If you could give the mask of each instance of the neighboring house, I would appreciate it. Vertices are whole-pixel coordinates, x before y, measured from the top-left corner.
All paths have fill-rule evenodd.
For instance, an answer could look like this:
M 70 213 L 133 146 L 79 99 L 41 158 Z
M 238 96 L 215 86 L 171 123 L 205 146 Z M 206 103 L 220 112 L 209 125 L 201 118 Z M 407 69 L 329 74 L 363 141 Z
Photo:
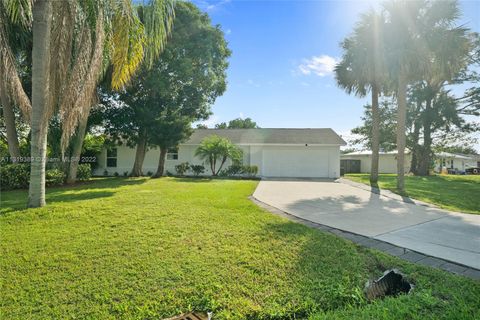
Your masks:
M 365 151 L 353 152 L 341 155 L 341 165 L 346 171 L 341 173 L 371 173 L 371 161 L 372 151 Z M 397 151 L 393 151 L 389 152 L 379 152 L 379 173 L 397 173 Z M 410 151 L 406 150 L 405 155 L 405 173 L 408 173 L 410 170 L 411 160 L 411 156 Z
M 442 168 L 453 170 L 461 173 L 465 172 L 466 169 L 478 167 L 480 163 L 479 162 L 478 156 L 474 155 L 466 155 L 456 154 L 445 152 L 440 152 L 435 154 L 434 171 L 438 172 L 442 172 Z
M 168 153 L 165 166 L 165 172 L 175 173 L 175 165 L 185 162 L 192 164 L 203 164 L 203 161 L 194 156 L 195 151 L 205 137 L 215 135 L 225 137 L 238 146 L 243 150 L 243 165 L 256 165 L 258 169 L 258 175 L 266 177 L 288 177 L 337 178 L 340 174 L 340 146 L 346 145 L 345 141 L 330 128 L 312 129 L 261 129 L 196 129 L 188 141 L 187 141 Z M 98 159 L 98 166 L 94 171 L 94 175 L 103 175 L 106 171 L 110 176 L 116 172 L 120 175 L 131 171 L 135 157 L 135 149 L 124 146 L 118 146 L 109 150 L 103 150 Z M 159 148 L 147 151 L 143 167 L 144 173 L 156 172 L 159 158 Z M 205 163 L 206 175 L 210 175 L 209 166 Z M 228 162 L 225 167 L 232 163 Z

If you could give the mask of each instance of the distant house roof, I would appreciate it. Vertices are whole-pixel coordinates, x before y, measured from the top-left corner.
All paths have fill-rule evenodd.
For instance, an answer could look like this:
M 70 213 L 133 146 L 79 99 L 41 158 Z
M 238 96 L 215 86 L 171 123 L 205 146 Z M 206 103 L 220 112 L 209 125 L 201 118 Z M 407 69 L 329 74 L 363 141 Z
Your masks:
M 367 155 L 371 155 L 373 151 L 369 150 L 365 150 L 363 151 L 357 151 L 344 154 L 340 155 L 343 156 L 356 156 Z M 398 153 L 399 152 L 395 150 L 393 151 L 383 152 L 379 152 L 379 155 L 397 155 Z M 410 150 L 406 149 L 404 153 L 409 154 L 410 152 Z
M 475 157 L 471 156 L 473 157 L 461 155 L 460 154 L 456 154 L 445 152 L 439 152 L 435 154 L 438 157 L 443 158 L 447 158 L 464 159 L 469 160 Z
M 286 128 L 260 128 L 256 129 L 196 129 L 190 138 L 185 144 L 200 144 L 203 139 L 208 136 L 215 135 L 221 136 L 227 138 L 234 144 L 310 144 L 333 145 L 346 145 L 346 142 L 336 133 L 332 129 L 328 128 L 294 129 Z

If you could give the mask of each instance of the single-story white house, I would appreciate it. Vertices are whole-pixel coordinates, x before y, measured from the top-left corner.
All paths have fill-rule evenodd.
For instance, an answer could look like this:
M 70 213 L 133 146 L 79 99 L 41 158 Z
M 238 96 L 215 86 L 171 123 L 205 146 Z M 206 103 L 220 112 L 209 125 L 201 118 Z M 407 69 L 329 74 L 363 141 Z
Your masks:
M 372 152 L 368 150 L 364 151 L 353 152 L 341 155 L 342 166 L 348 166 L 349 168 L 353 167 L 358 170 L 349 170 L 345 173 L 371 173 L 371 162 Z M 397 173 L 397 151 L 391 151 L 389 152 L 379 152 L 379 173 Z M 411 161 L 411 154 L 409 150 L 405 150 L 405 173 L 408 173 L 410 171 Z M 357 162 L 357 165 L 353 166 L 355 161 Z
M 440 152 L 435 154 L 435 158 L 434 171 L 441 172 L 442 168 L 449 169 L 453 169 L 459 172 L 465 172 L 466 169 L 478 167 L 480 164 L 477 156 L 473 155 L 464 155 L 456 154 L 445 152 Z
M 435 153 L 434 162 L 434 172 L 442 172 L 442 168 L 449 169 L 453 169 L 459 173 L 463 173 L 466 169 L 480 166 L 480 161 L 478 156 L 461 155 L 444 152 Z M 367 150 L 363 151 L 353 152 L 341 155 L 341 163 L 342 173 L 345 169 L 347 173 L 371 173 L 371 151 Z M 397 173 L 397 151 L 392 151 L 390 152 L 379 152 L 379 173 Z M 410 172 L 411 161 L 412 157 L 410 151 L 406 149 L 405 156 L 405 173 Z
M 258 175 L 265 177 L 289 177 L 336 178 L 340 176 L 340 146 L 346 145 L 345 141 L 330 128 L 295 129 L 279 128 L 260 128 L 258 129 L 196 129 L 188 141 L 179 145 L 177 149 L 168 153 L 165 166 L 165 172 L 175 173 L 175 165 L 185 162 L 192 164 L 204 164 L 206 170 L 205 174 L 210 176 L 209 166 L 205 164 L 198 158 L 194 156 L 195 151 L 206 136 L 217 135 L 227 138 L 243 150 L 243 165 L 256 165 L 258 169 Z M 127 146 L 116 146 L 118 147 L 103 150 L 98 158 L 97 168 L 93 171 L 95 175 L 112 175 L 116 173 L 122 175 L 131 171 L 135 157 L 135 149 Z M 147 151 L 143 166 L 143 173 L 155 173 L 157 169 L 160 150 L 155 148 Z M 226 167 L 231 163 L 226 163 Z

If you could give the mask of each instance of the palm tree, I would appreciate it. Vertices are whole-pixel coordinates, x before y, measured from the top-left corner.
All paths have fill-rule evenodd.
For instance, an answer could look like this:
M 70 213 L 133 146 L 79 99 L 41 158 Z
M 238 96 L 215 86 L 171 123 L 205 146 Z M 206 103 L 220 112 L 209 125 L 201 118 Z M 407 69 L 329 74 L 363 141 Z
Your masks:
M 31 154 L 32 159 L 28 206 L 37 207 L 45 205 L 45 173 L 48 120 L 57 111 L 62 123 L 62 148 L 65 149 L 80 120 L 86 118 L 94 101 L 97 82 L 108 64 L 112 67 L 112 87 L 118 89 L 125 86 L 142 61 L 150 65 L 162 50 L 173 21 L 173 0 L 151 0 L 146 5 L 134 6 L 130 1 L 112 0 L 61 1 L 47 0 L 28 1 L 12 0 L 0 6 L 2 17 L 7 17 L 0 27 L 0 37 L 2 65 L 1 70 L 7 71 L 8 78 L 2 77 L 0 87 L 7 87 L 12 99 L 25 109 L 30 105 L 24 101 L 26 96 L 20 82 L 13 81 L 9 85 L 7 79 L 18 79 L 18 71 L 10 60 L 3 61 L 4 57 L 9 57 L 12 51 L 1 31 L 9 29 L 3 25 L 20 24 L 32 31 L 33 37 L 32 61 Z
M 381 92 L 385 90 L 385 65 L 383 53 L 383 29 L 384 19 L 383 15 L 372 10 L 369 13 L 362 15 L 360 22 L 356 26 L 354 30 L 353 35 L 343 41 L 342 46 L 344 52 L 341 62 L 335 67 L 335 72 L 337 84 L 349 94 L 353 93 L 360 97 L 365 96 L 370 90 L 372 103 L 372 125 L 371 140 L 372 158 L 370 180 L 374 185 L 378 179 L 380 115 L 379 106 L 379 96 Z
M 407 103 L 407 85 L 415 81 L 426 81 L 431 84 L 436 83 L 434 90 L 442 88 L 438 84 L 442 84 L 452 78 L 454 74 L 464 67 L 467 59 L 465 51 L 469 46 L 465 36 L 465 29 L 459 28 L 451 28 L 451 24 L 458 18 L 459 13 L 457 3 L 453 1 L 390 1 L 383 4 L 387 20 L 386 27 L 385 48 L 387 65 L 389 66 L 389 75 L 395 84 L 397 99 L 397 146 L 398 150 L 397 163 L 397 188 L 400 192 L 404 192 L 404 154 L 406 139 L 405 127 Z M 429 127 L 424 133 L 424 141 L 430 150 L 430 140 Z
M 397 101 L 397 189 L 401 192 L 405 191 L 404 185 L 405 165 L 406 129 L 407 93 L 407 85 L 411 82 L 422 78 L 425 73 L 426 67 L 426 46 L 422 38 L 418 37 L 418 30 L 420 30 L 421 20 L 420 12 L 425 8 L 426 2 L 422 1 L 397 1 L 393 0 L 384 4 L 384 10 L 386 18 L 385 31 L 385 56 L 388 67 L 389 77 L 394 84 Z
M 226 162 L 229 158 L 235 161 L 239 161 L 242 156 L 242 150 L 235 146 L 231 141 L 226 138 L 215 135 L 212 135 L 204 139 L 196 150 L 195 155 L 209 164 L 213 176 L 217 176 Z M 221 164 L 217 167 L 218 162 Z
M 438 112 L 435 107 L 434 102 L 442 90 L 446 83 L 450 82 L 462 72 L 466 69 L 469 63 L 469 56 L 472 46 L 471 40 L 467 34 L 468 29 L 454 26 L 454 22 L 460 17 L 460 13 L 457 2 L 451 1 L 439 1 L 437 2 L 432 2 L 425 12 L 422 20 L 426 22 L 422 26 L 420 32 L 426 43 L 428 48 L 427 65 L 427 69 L 421 84 L 423 95 L 425 98 L 425 107 L 423 121 L 423 143 L 422 154 L 418 173 L 421 175 L 428 175 L 430 170 L 432 155 L 431 145 L 432 143 L 432 123 L 433 119 Z

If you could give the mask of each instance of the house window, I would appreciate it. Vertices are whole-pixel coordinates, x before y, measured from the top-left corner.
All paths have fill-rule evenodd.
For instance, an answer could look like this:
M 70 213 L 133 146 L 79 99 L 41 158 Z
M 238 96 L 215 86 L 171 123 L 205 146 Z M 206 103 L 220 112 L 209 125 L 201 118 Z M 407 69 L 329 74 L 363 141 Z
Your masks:
M 107 167 L 117 167 L 117 148 L 107 149 Z
M 170 148 L 169 150 L 168 148 L 167 155 L 167 160 L 178 160 L 178 148 Z

